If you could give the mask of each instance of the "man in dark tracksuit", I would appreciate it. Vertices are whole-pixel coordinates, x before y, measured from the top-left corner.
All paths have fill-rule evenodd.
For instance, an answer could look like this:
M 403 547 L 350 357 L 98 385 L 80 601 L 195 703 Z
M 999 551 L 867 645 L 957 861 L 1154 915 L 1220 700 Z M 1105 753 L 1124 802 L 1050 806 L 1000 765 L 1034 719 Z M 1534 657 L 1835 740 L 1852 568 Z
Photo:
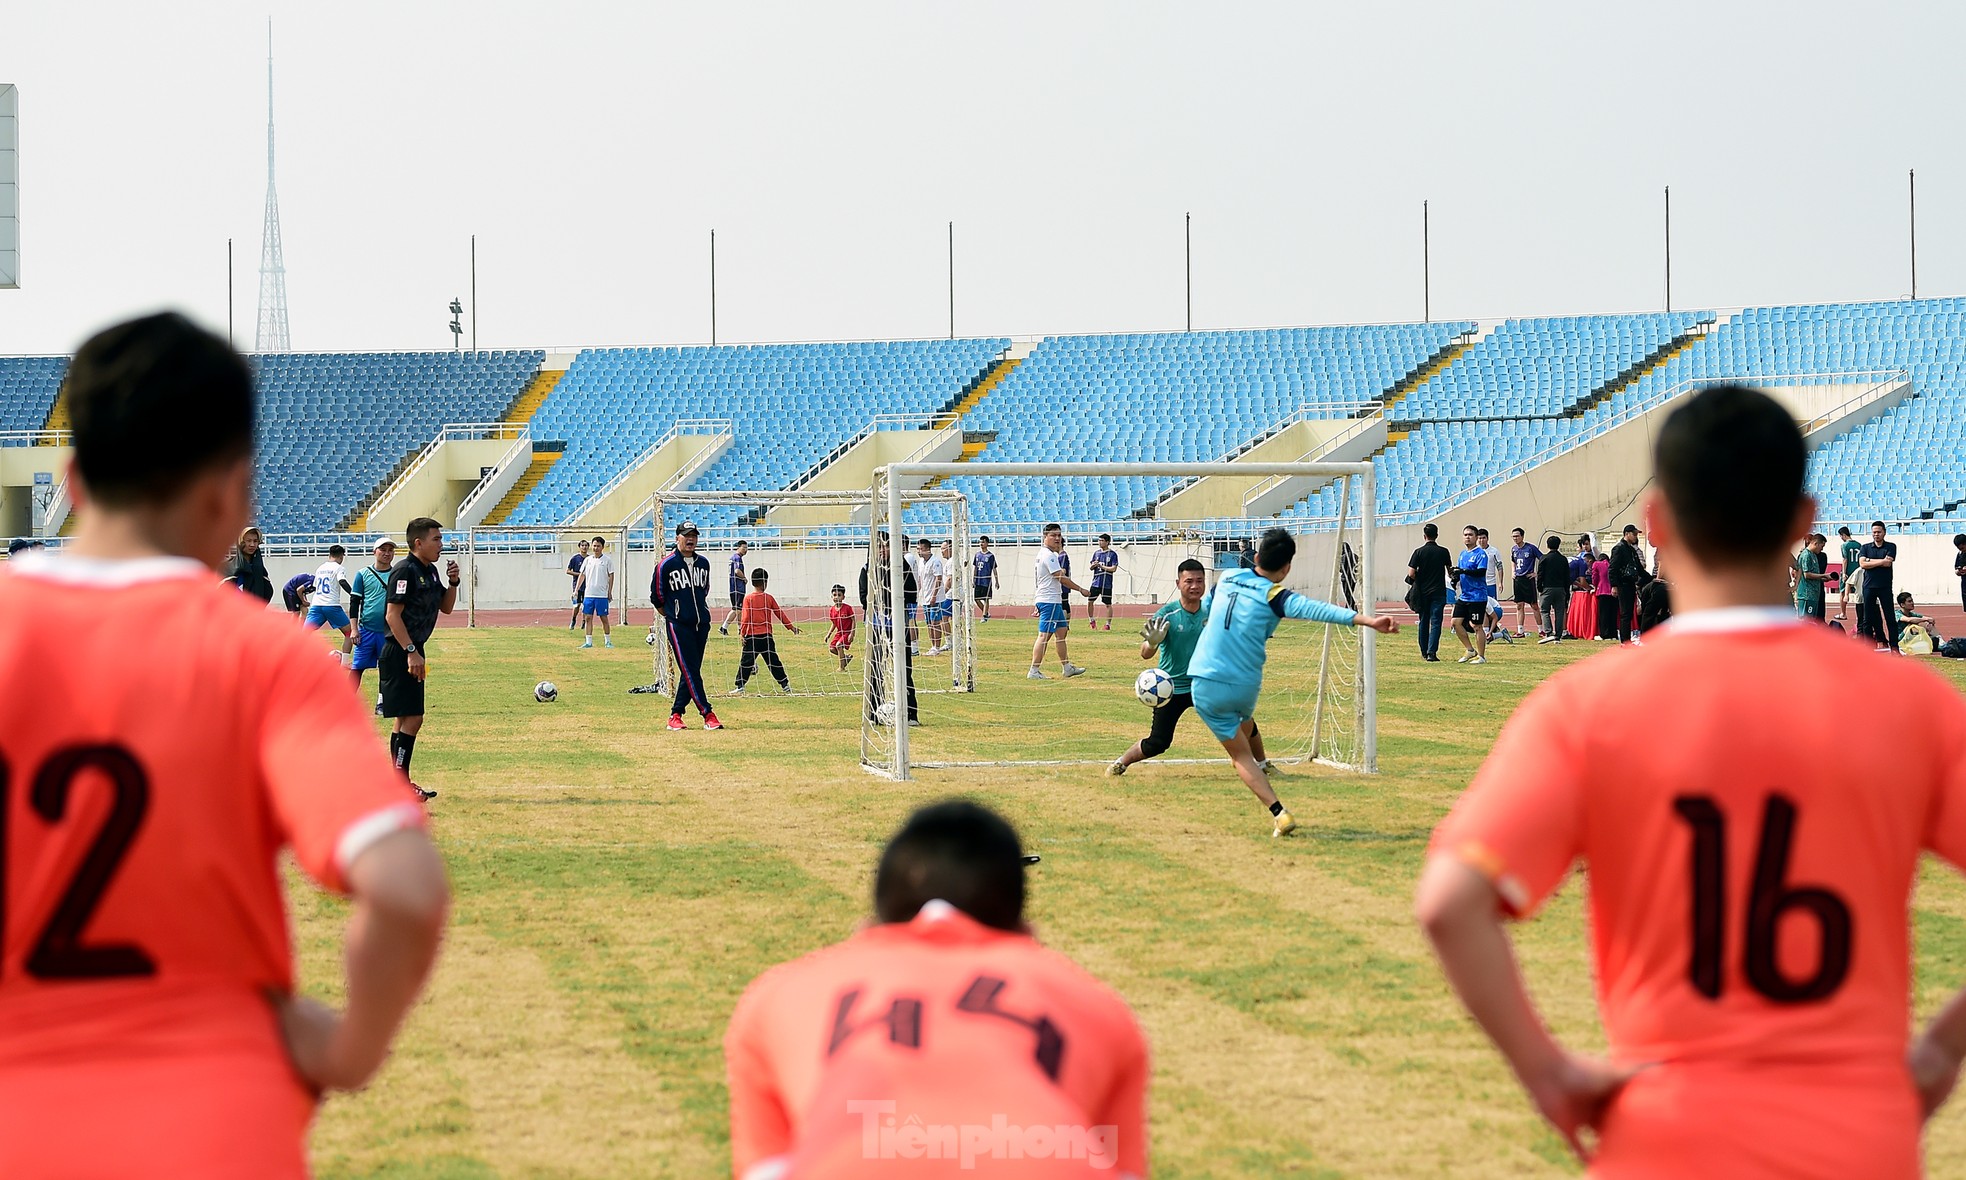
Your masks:
M 858 598 L 868 625 L 869 646 L 867 657 L 871 671 L 873 689 L 867 702 L 867 721 L 878 722 L 878 709 L 889 698 L 886 686 L 890 673 L 892 658 L 889 645 L 893 640 L 891 586 L 890 553 L 887 534 L 882 532 L 878 548 L 876 586 L 880 591 L 870 606 L 868 566 L 863 565 L 858 578 Z M 912 673 L 912 654 L 904 641 L 902 645 L 906 686 L 907 724 L 918 723 L 917 699 Z M 904 560 L 902 615 L 916 604 L 918 589 L 913 571 Z
M 1617 596 L 1617 610 L 1616 633 L 1618 641 L 1622 644 L 1630 642 L 1636 608 L 1638 591 L 1642 582 L 1646 580 L 1644 559 L 1637 546 L 1639 531 L 1635 525 L 1628 524 L 1623 530 L 1620 542 L 1612 548 L 1609 575 Z
M 701 670 L 711 622 L 708 604 L 710 565 L 696 550 L 698 530 L 687 521 L 678 528 L 675 549 L 658 565 L 651 582 L 651 601 L 662 619 L 680 667 L 679 682 L 667 728 L 678 731 L 684 729 L 683 711 L 693 700 L 708 731 L 723 728 L 708 703 Z

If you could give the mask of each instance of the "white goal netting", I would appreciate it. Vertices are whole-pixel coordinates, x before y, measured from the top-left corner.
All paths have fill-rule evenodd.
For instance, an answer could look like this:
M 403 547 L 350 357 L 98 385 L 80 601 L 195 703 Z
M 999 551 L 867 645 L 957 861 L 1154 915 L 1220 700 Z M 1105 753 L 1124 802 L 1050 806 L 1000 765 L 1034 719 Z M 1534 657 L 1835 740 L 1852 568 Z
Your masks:
M 713 629 L 702 667 L 705 688 L 713 703 L 720 696 L 762 694 L 855 697 L 863 695 L 870 638 L 861 593 L 861 570 L 867 562 L 868 492 L 661 492 L 645 504 L 647 522 L 631 531 L 631 544 L 648 547 L 643 580 L 673 547 L 676 528 L 687 520 L 698 528 L 697 551 L 710 564 Z M 973 676 L 968 619 L 945 620 L 920 609 L 907 627 L 925 692 L 965 691 Z M 958 493 L 932 490 L 916 494 L 903 517 L 912 553 L 915 539 L 929 539 L 933 556 L 966 543 L 966 501 Z M 746 594 L 760 571 L 767 576 L 763 588 L 785 613 L 771 618 L 770 645 L 745 641 L 737 579 L 740 569 Z M 680 671 L 671 635 L 654 620 L 644 636 L 653 650 L 651 691 L 673 697 Z
M 1142 623 L 1177 596 L 1176 571 L 1187 560 L 1202 564 L 1208 587 L 1239 564 L 1242 541 L 1282 526 L 1297 540 L 1297 555 L 1285 585 L 1300 593 L 1370 613 L 1371 488 L 1369 464 L 1235 464 L 1236 479 L 1271 476 L 1338 485 L 1338 517 L 1224 518 L 1183 522 L 1144 517 L 1099 521 L 1064 521 L 1063 561 L 1073 581 L 1097 594 L 1066 593 L 1066 654 L 1077 671 L 1067 677 L 1055 633 L 1044 641 L 1039 679 L 1031 671 L 1040 633 L 1035 602 L 1044 522 L 978 522 L 953 533 L 952 563 L 959 572 L 953 613 L 966 619 L 971 660 L 967 691 L 930 693 L 948 683 L 888 641 L 896 554 L 886 549 L 887 579 L 870 578 L 863 694 L 862 762 L 869 771 L 903 780 L 922 768 L 1108 764 L 1149 732 L 1154 714 L 1134 696 L 1134 678 L 1157 662 L 1140 656 Z M 1257 719 L 1268 759 L 1286 765 L 1314 762 L 1365 772 L 1377 770 L 1372 632 L 1285 619 L 1270 642 Z M 1147 475 L 1198 478 L 1221 471 L 1222 464 L 970 464 L 960 465 L 966 486 L 987 478 L 1065 480 Z M 882 565 L 884 535 L 916 532 L 907 491 L 889 494 L 888 478 L 905 486 L 954 465 L 912 465 L 879 471 L 859 550 L 872 569 Z M 1222 760 L 1221 747 L 1192 712 L 1178 721 L 1172 746 L 1147 765 Z M 1111 568 L 1107 579 L 1093 583 L 1094 565 Z M 987 588 L 977 582 L 986 567 L 995 573 Z M 890 516 L 897 499 L 902 512 L 898 529 Z

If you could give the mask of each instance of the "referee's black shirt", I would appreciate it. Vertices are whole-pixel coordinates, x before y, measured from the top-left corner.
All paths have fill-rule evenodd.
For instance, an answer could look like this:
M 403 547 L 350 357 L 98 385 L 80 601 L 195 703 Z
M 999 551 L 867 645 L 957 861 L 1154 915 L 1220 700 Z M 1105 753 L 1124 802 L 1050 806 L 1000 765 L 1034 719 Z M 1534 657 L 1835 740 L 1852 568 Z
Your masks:
M 403 624 L 412 643 L 419 647 L 425 644 L 434 628 L 446 590 L 435 566 L 411 556 L 398 561 L 388 573 L 387 603 L 402 605 Z M 395 642 L 392 631 L 388 641 Z

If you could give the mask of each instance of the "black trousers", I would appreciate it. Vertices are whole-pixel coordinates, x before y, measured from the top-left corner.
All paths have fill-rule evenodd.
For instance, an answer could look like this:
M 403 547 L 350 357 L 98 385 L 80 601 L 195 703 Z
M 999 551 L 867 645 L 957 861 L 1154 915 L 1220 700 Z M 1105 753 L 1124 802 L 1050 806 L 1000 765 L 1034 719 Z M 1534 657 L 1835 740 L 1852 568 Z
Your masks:
M 888 681 L 891 675 L 891 654 L 892 632 L 885 620 L 870 617 L 867 632 L 869 639 L 867 658 L 870 662 L 870 675 L 872 690 L 869 694 L 867 720 L 876 722 L 878 709 L 889 699 Z M 904 665 L 907 718 L 909 722 L 918 721 L 918 706 L 912 671 L 913 654 L 903 640 L 902 649 Z
M 1600 594 L 1595 596 L 1596 608 L 1596 633 L 1599 640 L 1614 639 L 1616 632 L 1616 617 L 1618 603 L 1615 595 Z
M 680 671 L 678 687 L 672 708 L 672 714 L 681 715 L 689 703 L 694 702 L 700 714 L 707 717 L 712 712 L 703 684 L 701 671 L 708 635 L 708 623 L 699 626 L 666 622 L 671 643 L 677 655 Z
M 1892 583 L 1887 582 L 1879 586 L 1875 578 L 1868 576 L 1864 579 L 1862 607 L 1868 609 L 1875 639 L 1881 644 L 1888 644 L 1895 652 L 1899 646 L 1899 629 L 1896 624 L 1895 605 Z
M 1637 587 L 1632 585 L 1621 585 L 1616 588 L 1616 637 L 1621 644 L 1630 641 L 1635 619 Z
M 1558 587 L 1539 591 L 1539 612 L 1546 635 L 1561 638 L 1565 637 L 1569 600 L 1569 591 L 1567 587 Z
M 1182 715 L 1192 707 L 1192 693 L 1175 693 L 1167 702 L 1151 710 L 1152 718 L 1150 733 L 1139 742 L 1143 758 L 1155 758 L 1170 748 L 1174 737 L 1177 723 Z
M 789 689 L 789 681 L 775 647 L 775 639 L 771 634 L 757 636 L 744 636 L 742 640 L 742 653 L 734 687 L 741 689 L 754 673 L 756 664 L 761 658 L 769 672 L 781 688 Z

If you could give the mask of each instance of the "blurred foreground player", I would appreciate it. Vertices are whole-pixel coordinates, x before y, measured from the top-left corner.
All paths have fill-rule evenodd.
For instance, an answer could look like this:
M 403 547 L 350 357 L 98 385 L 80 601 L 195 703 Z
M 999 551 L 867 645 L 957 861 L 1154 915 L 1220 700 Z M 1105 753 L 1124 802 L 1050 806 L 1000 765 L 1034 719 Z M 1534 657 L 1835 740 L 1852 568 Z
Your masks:
M 769 970 L 752 982 L 737 1006 L 725 1038 L 734 1174 L 742 1180 L 956 1176 L 1043 1178 L 1146 1175 L 1145 1098 L 1150 1069 L 1145 1039 L 1124 1000 L 1063 955 L 1040 945 L 1024 925 L 1025 861 L 1016 833 L 1000 816 L 977 804 L 954 800 L 919 809 L 888 843 L 876 873 L 873 923 L 845 941 Z
M 0 683 L 35 687 L 0 694 L 0 1177 L 104 1177 L 298 1178 L 306 1176 L 305 1135 L 322 1090 L 359 1088 L 376 1073 L 435 959 L 448 896 L 441 864 L 344 674 L 297 628 L 211 578 L 251 511 L 253 392 L 248 368 L 224 343 L 172 314 L 114 326 L 84 344 L 66 378 L 76 447 L 71 479 L 82 523 L 65 554 L 12 563 L 0 577 Z M 354 897 L 345 958 L 347 1009 L 340 1013 L 296 995 L 278 855 L 284 847 L 321 886 Z
M 1452 986 L 1508 1061 L 1539 1110 L 1583 1157 L 1593 1153 L 1579 1132 L 1595 1129 L 1594 1177 L 1917 1177 L 1921 1123 L 1950 1093 L 1966 1050 L 1966 1001 L 1955 997 L 1909 1049 L 1910 893 L 1923 849 L 1966 864 L 1966 703 L 1946 682 L 1904 661 L 1885 660 L 1797 618 L 1787 599 L 1788 554 L 1817 511 L 1803 491 L 1806 447 L 1788 411 L 1755 390 L 1723 386 L 1700 392 L 1667 419 L 1656 440 L 1656 483 L 1647 506 L 1650 536 L 1673 573 L 1674 619 L 1634 647 L 1573 664 L 1530 693 L 1506 727 L 1469 789 L 1436 832 L 1416 907 Z M 1556 1042 L 1528 999 L 1502 921 L 1531 915 L 1579 859 L 1587 865 L 1598 999 L 1610 1060 L 1577 1056 Z M 1865 750 L 1864 774 L 1851 776 L 1841 743 L 1850 731 L 1892 734 Z M 1848 693 L 1795 692 L 1816 684 L 1852 687 Z

